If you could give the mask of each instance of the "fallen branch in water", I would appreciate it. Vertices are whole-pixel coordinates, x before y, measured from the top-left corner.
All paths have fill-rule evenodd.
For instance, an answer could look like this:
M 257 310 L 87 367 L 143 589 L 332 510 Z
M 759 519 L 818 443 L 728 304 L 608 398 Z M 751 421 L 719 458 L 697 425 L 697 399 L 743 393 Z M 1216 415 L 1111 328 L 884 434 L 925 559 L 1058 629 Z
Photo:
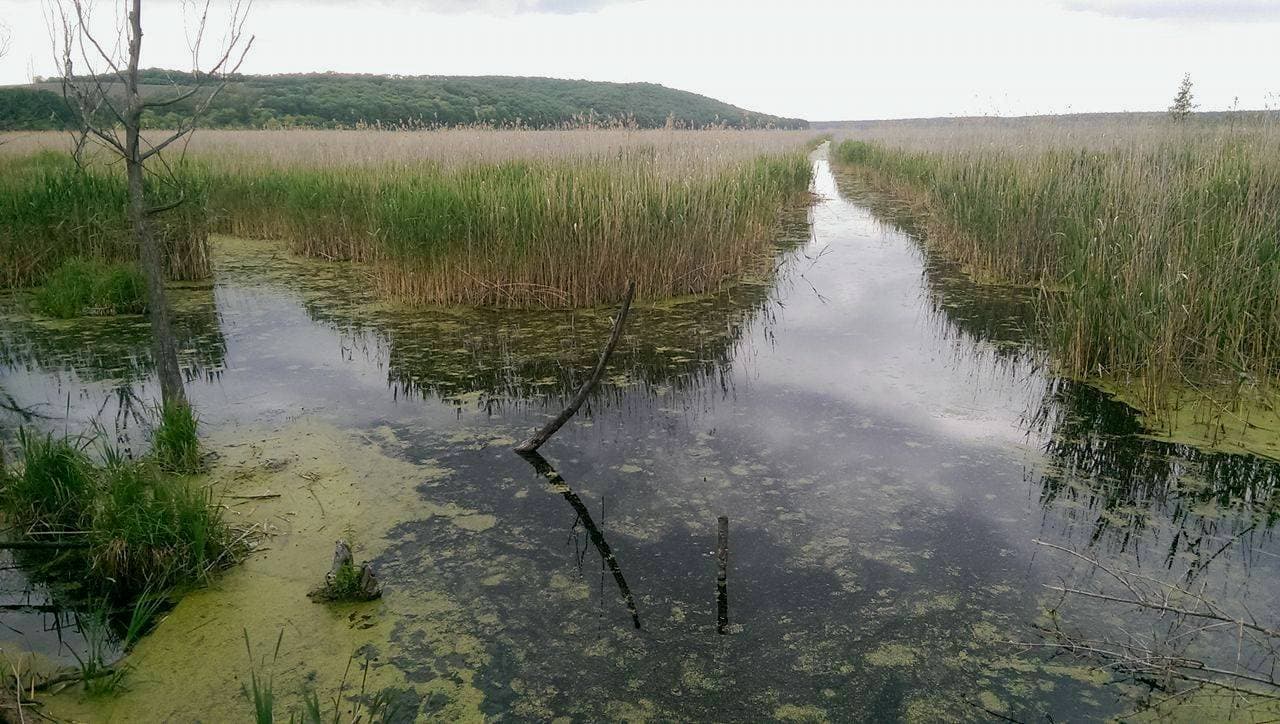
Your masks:
M 631 304 L 636 284 L 632 281 L 629 285 L 619 313 L 615 320 L 610 338 L 591 376 L 578 391 L 568 406 L 558 415 L 525 441 L 516 446 L 515 451 L 522 453 L 534 452 L 562 427 L 580 408 L 602 377 L 608 361 L 620 338 Z
M 637 630 L 642 628 L 636 603 L 623 574 L 619 561 L 605 538 L 604 534 L 593 520 L 587 507 L 553 466 L 535 451 L 518 453 L 531 464 L 537 473 L 547 479 L 554 490 L 562 495 L 576 513 L 575 525 L 580 521 L 587 531 L 588 537 L 612 573 L 621 595 L 631 615 L 634 625 Z
M 1143 704 L 1155 710 L 1183 697 L 1215 693 L 1229 698 L 1232 710 L 1274 706 L 1280 699 L 1280 628 L 1257 621 L 1244 601 L 1225 603 L 1209 597 L 1206 584 L 1194 588 L 1105 564 L 1096 558 L 1062 546 L 1037 540 L 1035 544 L 1067 554 L 1087 565 L 1085 579 L 1111 580 L 1114 590 L 1065 585 L 1045 585 L 1062 597 L 1049 611 L 1050 621 L 1037 627 L 1046 640 L 1040 642 L 1008 641 L 1027 650 L 1046 650 L 1094 661 L 1103 669 L 1125 675 L 1167 695 L 1163 701 Z M 1058 612 L 1074 597 L 1113 605 L 1135 613 L 1144 611 L 1155 620 L 1145 621 L 1151 627 L 1115 623 L 1113 632 L 1094 637 L 1064 628 Z

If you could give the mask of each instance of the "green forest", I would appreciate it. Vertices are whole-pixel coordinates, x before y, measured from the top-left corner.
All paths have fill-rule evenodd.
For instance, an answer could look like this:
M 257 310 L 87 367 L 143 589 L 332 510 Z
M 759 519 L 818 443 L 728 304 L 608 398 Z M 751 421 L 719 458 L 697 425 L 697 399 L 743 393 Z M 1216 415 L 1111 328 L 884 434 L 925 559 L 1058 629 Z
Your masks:
M 350 128 L 364 126 L 427 128 L 481 124 L 505 127 L 549 128 L 594 125 L 630 125 L 642 128 L 662 127 L 669 124 L 679 127 L 808 128 L 807 121 L 752 112 L 708 97 L 651 83 L 615 83 L 545 78 L 494 76 L 400 76 L 325 73 L 259 76 L 237 74 L 204 113 L 202 126 L 228 128 Z M 57 78 L 22 87 L 0 88 L 0 130 L 51 130 L 65 127 L 71 117 L 63 103 Z M 157 99 L 176 96 L 196 81 L 191 74 L 160 69 L 142 71 L 148 94 Z M 151 127 L 171 127 L 193 110 L 188 102 L 151 111 L 145 120 Z

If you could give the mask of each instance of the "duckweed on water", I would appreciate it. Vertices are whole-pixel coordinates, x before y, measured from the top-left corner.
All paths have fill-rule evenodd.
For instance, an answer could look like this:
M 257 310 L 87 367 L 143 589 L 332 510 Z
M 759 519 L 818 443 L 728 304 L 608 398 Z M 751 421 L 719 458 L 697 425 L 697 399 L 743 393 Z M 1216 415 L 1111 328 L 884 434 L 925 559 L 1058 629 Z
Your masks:
M 262 551 L 220 577 L 215 585 L 188 593 L 149 636 L 140 641 L 129 660 L 137 672 L 128 690 L 109 700 L 92 700 L 78 692 L 67 692 L 48 701 L 48 709 L 61 717 L 100 721 L 203 718 L 231 721 L 252 717 L 252 705 L 236 693 L 250 677 L 245 665 L 245 633 L 256 646 L 271 644 L 285 631 L 277 656 L 258 661 L 259 678 L 273 673 L 277 716 L 302 715 L 311 697 L 328 707 L 337 698 L 348 711 L 362 689 L 371 696 L 387 691 L 408 721 L 427 708 L 440 720 L 479 720 L 483 696 L 471 682 L 475 670 L 489 660 L 466 618 L 466 607 L 435 579 L 410 580 L 381 564 L 378 573 L 387 583 L 386 595 L 376 603 L 319 605 L 305 597 L 330 568 L 334 537 L 357 530 L 364 555 L 375 558 L 398 539 L 391 527 L 406 514 L 423 516 L 431 526 L 451 530 L 461 545 L 495 523 L 494 517 L 460 505 L 425 503 L 415 488 L 445 478 L 450 472 L 429 462 L 415 464 L 389 457 L 383 448 L 396 442 L 385 429 L 357 436 L 312 419 L 272 428 L 245 427 L 211 432 L 207 444 L 221 453 L 209 471 L 210 485 L 234 495 L 278 491 L 280 498 L 242 499 L 225 513 L 232 524 L 256 523 L 266 536 Z M 408 645 L 442 667 L 436 676 L 408 677 L 398 663 Z M 187 693 L 180 700 L 169 694 L 179 689 Z

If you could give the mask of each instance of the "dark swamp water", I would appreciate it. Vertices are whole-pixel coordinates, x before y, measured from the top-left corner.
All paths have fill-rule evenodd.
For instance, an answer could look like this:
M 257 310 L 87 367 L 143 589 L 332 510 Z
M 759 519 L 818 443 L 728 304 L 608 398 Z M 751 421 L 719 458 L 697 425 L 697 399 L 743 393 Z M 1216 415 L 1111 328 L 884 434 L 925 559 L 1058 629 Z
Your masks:
M 1043 585 L 1089 586 L 1091 571 L 1076 558 L 1034 543 L 1043 540 L 1161 580 L 1196 582 L 1222 601 L 1244 601 L 1261 621 L 1277 620 L 1276 465 L 1251 457 L 1204 453 L 1146 438 L 1128 409 L 1087 387 L 1052 378 L 1021 340 L 1025 306 L 1016 294 L 976 290 L 951 269 L 929 262 L 909 234 L 879 221 L 855 183 L 838 180 L 816 160 L 816 202 L 780 246 L 777 275 L 715 296 L 637 308 L 605 382 L 590 404 L 530 462 L 509 451 L 581 382 L 609 328 L 608 313 L 403 312 L 380 307 L 361 295 L 355 270 L 292 259 L 268 245 L 220 239 L 214 284 L 177 293 L 183 365 L 216 461 L 213 481 L 241 492 L 285 492 L 279 506 L 229 503 L 231 516 L 272 520 L 264 551 L 180 603 L 132 655 L 131 689 L 109 702 L 64 695 L 51 706 L 79 719 L 224 721 L 251 715 L 239 691 L 248 669 L 244 631 L 266 650 L 284 630 L 281 700 L 305 684 L 332 689 L 353 651 L 400 703 L 400 719 L 918 720 L 1086 720 L 1126 714 L 1150 698 L 1148 688 L 1072 658 L 1008 643 L 1041 641 L 1034 627 L 1054 607 L 1066 624 L 1092 637 L 1161 630 L 1160 620 L 1100 602 L 1060 598 Z M 126 318 L 60 325 L 34 320 L 13 297 L 0 327 L 3 433 L 10 442 L 18 424 L 74 433 L 98 424 L 134 450 L 145 444 L 143 402 L 155 395 L 142 320 Z M 6 557 L 0 580 L 5 655 L 31 651 L 64 663 L 86 647 L 75 612 L 58 610 L 59 597 Z M 322 576 L 337 536 L 351 537 L 388 583 L 383 601 L 333 610 L 305 601 L 306 588 Z M 717 587 L 717 518 L 729 525 L 727 585 Z M 1217 641 L 1187 644 L 1213 655 Z

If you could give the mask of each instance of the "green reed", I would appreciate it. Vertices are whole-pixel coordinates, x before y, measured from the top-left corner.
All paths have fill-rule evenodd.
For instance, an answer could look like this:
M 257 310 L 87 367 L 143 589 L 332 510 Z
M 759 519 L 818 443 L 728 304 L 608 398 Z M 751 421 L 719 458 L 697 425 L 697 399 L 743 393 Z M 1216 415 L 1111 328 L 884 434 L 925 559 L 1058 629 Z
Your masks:
M 1070 373 L 1140 383 L 1146 404 L 1157 408 L 1170 389 L 1188 386 L 1262 387 L 1280 375 L 1280 141 L 1276 126 L 1263 123 L 1244 126 L 1145 127 L 1132 131 L 1113 126 L 1094 129 L 1094 140 L 1046 132 L 1032 142 L 933 142 L 918 135 L 845 141 L 834 149 L 834 162 L 863 169 L 914 199 L 927 216 L 928 240 L 984 277 L 1042 287 L 1042 329 L 1056 360 Z
M 126 215 L 127 191 L 123 172 L 113 166 L 92 165 L 81 170 L 68 155 L 46 150 L 29 156 L 0 156 L 0 261 L 0 288 L 38 285 L 67 261 L 76 258 L 110 262 L 134 262 L 138 256 Z M 152 217 L 152 227 L 164 245 L 170 278 L 183 280 L 207 277 L 209 270 L 206 217 L 207 213 L 203 190 L 190 184 L 190 178 L 175 187 L 172 181 L 156 179 L 147 185 L 151 205 L 161 207 L 184 197 L 185 203 Z
M 766 264 L 781 214 L 804 200 L 811 174 L 802 136 L 776 134 L 696 132 L 656 134 L 577 133 L 381 134 L 355 133 L 306 136 L 302 148 L 287 134 L 241 133 L 194 153 L 153 185 L 157 205 L 180 191 L 189 196 L 160 230 L 173 254 L 198 249 L 201 253 L 172 270 L 177 279 L 207 274 L 204 230 L 280 241 L 297 253 L 324 258 L 371 262 L 371 281 L 388 298 L 420 303 L 569 307 L 611 302 L 633 278 L 642 297 L 654 298 L 712 290 Z M 37 144 L 34 153 L 0 155 L 0 253 L 13 259 L 0 286 L 36 284 L 68 257 L 123 259 L 133 253 L 123 215 L 124 183 L 111 168 L 77 169 L 71 161 Z M 394 145 L 401 157 L 369 144 L 372 139 Z M 465 150 L 451 150 L 444 140 L 464 142 Z
M 203 163 L 201 183 L 211 190 L 211 203 L 218 211 L 213 228 L 231 235 L 284 240 L 294 252 L 317 257 L 373 262 L 373 282 L 388 297 L 420 303 L 571 307 L 596 304 L 619 297 L 632 277 L 645 297 L 662 297 L 711 290 L 751 269 L 770 249 L 781 213 L 801 200 L 810 180 L 810 167 L 803 153 L 758 158 L 711 169 L 670 170 L 643 153 L 626 153 L 607 159 L 509 161 L 445 168 L 430 162 L 399 166 L 300 168 Z

